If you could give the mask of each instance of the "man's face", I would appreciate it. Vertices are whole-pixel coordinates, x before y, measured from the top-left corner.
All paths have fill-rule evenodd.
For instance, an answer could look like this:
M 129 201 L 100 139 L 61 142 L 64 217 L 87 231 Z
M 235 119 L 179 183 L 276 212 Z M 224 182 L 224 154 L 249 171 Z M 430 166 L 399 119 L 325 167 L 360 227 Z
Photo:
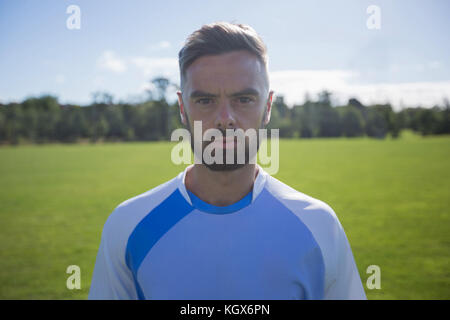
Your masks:
M 184 92 L 177 92 L 179 102 L 182 121 L 189 129 L 193 139 L 202 139 L 193 135 L 194 121 L 201 121 L 203 134 L 207 129 L 213 128 L 221 130 L 224 136 L 226 129 L 241 129 L 245 130 L 250 129 L 258 129 L 267 125 L 270 119 L 270 115 L 273 91 L 269 91 L 265 80 L 264 67 L 257 57 L 246 51 L 233 51 L 233 52 L 217 55 L 204 56 L 197 59 L 187 68 L 186 72 Z M 243 166 L 238 164 L 231 165 L 225 164 L 206 165 L 213 170 L 232 170 Z M 223 144 L 219 141 L 218 146 L 223 148 L 224 160 L 228 148 L 234 148 L 236 153 L 236 142 Z M 210 142 L 206 141 L 201 145 L 203 150 Z M 249 151 L 246 144 L 246 153 Z M 246 164 L 248 160 L 246 155 Z

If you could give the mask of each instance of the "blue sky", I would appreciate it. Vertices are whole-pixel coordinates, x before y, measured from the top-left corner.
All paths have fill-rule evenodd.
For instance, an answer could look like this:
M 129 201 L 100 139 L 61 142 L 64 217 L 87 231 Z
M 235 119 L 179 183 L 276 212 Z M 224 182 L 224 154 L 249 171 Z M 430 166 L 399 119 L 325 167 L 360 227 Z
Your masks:
M 448 33 L 450 29 L 450 2 L 445 0 L 425 1 L 262 1 L 115 1 L 86 0 L 82 1 L 44 0 L 38 1 L 0 0 L 0 102 L 20 101 L 27 97 L 48 93 L 56 95 L 62 103 L 88 104 L 94 91 L 109 91 L 116 100 L 136 100 L 143 96 L 153 77 L 163 75 L 178 83 L 177 54 L 187 36 L 204 24 L 219 21 L 239 22 L 251 25 L 262 37 L 268 48 L 271 86 L 276 93 L 284 95 L 288 103 L 302 102 L 307 91 L 312 98 L 322 89 L 333 91 L 335 103 L 344 103 L 353 95 L 365 103 L 390 102 L 396 107 L 441 104 L 444 97 L 450 98 L 450 44 Z M 69 15 L 65 10 L 72 4 L 78 5 L 81 11 L 81 29 L 71 31 L 65 26 Z M 369 30 L 366 25 L 370 15 L 366 11 L 371 4 L 380 7 L 381 21 L 380 30 Z M 175 101 L 175 92 L 169 92 L 169 100 Z

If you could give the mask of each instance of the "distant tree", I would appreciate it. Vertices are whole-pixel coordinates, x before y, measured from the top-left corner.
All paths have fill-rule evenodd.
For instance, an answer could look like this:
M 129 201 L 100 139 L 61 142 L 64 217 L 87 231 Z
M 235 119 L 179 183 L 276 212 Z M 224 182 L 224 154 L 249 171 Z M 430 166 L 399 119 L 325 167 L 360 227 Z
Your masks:
M 449 101 L 446 97 L 444 100 L 444 104 L 443 108 L 440 112 L 439 110 L 440 118 L 439 123 L 437 126 L 436 134 L 446 134 L 450 133 L 450 105 Z
M 104 113 L 105 119 L 108 123 L 108 131 L 106 135 L 107 138 L 117 140 L 123 138 L 127 133 L 127 128 L 123 118 L 123 115 L 121 105 L 113 105 L 108 108 Z
M 90 138 L 92 142 L 96 142 L 97 141 L 105 138 L 107 133 L 109 129 L 109 125 L 107 121 L 106 120 L 104 115 L 100 115 L 96 121 L 95 122 L 92 129 L 92 134 Z
M 72 117 L 71 122 L 74 129 L 74 135 L 76 139 L 81 138 L 88 138 L 90 134 L 90 132 L 87 120 L 84 112 L 83 107 L 78 106 L 74 106 L 72 110 Z
M 113 95 L 107 92 L 103 91 L 96 91 L 91 94 L 92 100 L 93 100 L 93 104 L 100 105 L 112 105 L 113 103 L 114 98 Z
M 355 107 L 361 114 L 365 123 L 366 119 L 367 121 L 367 107 L 363 105 L 360 101 L 355 98 L 350 98 L 347 105 Z
M 152 112 L 155 116 L 158 121 L 157 125 L 154 128 L 155 133 L 151 134 L 152 140 L 159 139 L 165 139 L 169 138 L 170 133 L 169 131 L 172 124 L 171 116 L 174 113 L 170 110 L 171 106 L 167 102 L 166 97 L 167 93 L 167 89 L 170 87 L 179 88 L 176 84 L 171 83 L 170 80 L 164 77 L 156 77 L 151 80 L 152 86 L 156 88 L 157 94 L 155 94 L 150 88 L 148 91 L 150 101 L 153 101 Z M 157 99 L 154 98 L 157 96 Z
M 435 111 L 437 110 L 427 109 L 421 109 L 417 114 L 417 118 L 419 125 L 419 130 L 422 135 L 429 135 L 434 133 L 437 132 L 439 120 L 439 114 Z
M 29 98 L 22 102 L 23 118 L 30 127 L 26 128 L 22 121 L 23 135 L 34 140 L 39 143 L 53 140 L 56 138 L 54 134 L 56 125 L 60 115 L 60 106 L 56 97 L 49 95 L 45 95 L 35 98 Z
M 377 120 L 379 125 L 378 129 L 382 128 L 381 127 L 381 122 L 386 129 L 386 133 L 380 134 L 384 137 L 387 133 L 391 134 L 393 138 L 397 138 L 399 136 L 400 128 L 399 124 L 397 120 L 394 112 L 390 104 L 378 104 L 370 107 L 370 109 L 378 114 L 384 121 Z M 373 121 L 377 117 L 372 116 L 371 121 Z M 366 121 L 369 122 L 369 120 Z M 377 136 L 377 134 L 374 135 Z M 372 128 L 373 130 L 373 125 Z
M 181 118 L 180 115 L 178 102 L 176 102 L 169 106 L 169 130 L 170 134 L 174 129 L 178 128 L 182 128 L 183 126 L 181 122 Z
M 38 133 L 37 131 L 39 119 L 41 113 L 39 109 L 28 99 L 23 102 L 21 107 L 22 107 L 23 112 L 22 125 L 23 129 L 22 133 L 24 137 L 30 141 L 35 142 L 37 141 L 37 137 Z
M 299 125 L 300 126 L 299 135 L 302 138 L 311 138 L 314 136 L 313 123 L 311 108 L 311 103 L 306 103 L 301 110 L 299 117 L 300 118 Z
M 364 108 L 364 106 L 360 101 L 355 98 L 350 98 L 348 102 L 349 107 L 350 106 L 353 106 L 360 110 L 360 109 Z
M 368 111 L 368 116 L 366 124 L 366 133 L 369 137 L 373 137 L 378 138 L 380 139 L 385 137 L 388 132 L 388 125 L 383 115 L 380 111 L 375 108 L 371 107 Z
M 169 115 L 170 111 L 169 109 L 170 107 L 166 100 L 161 100 L 156 102 L 155 102 L 153 106 L 153 113 L 156 120 L 157 118 L 157 124 L 155 128 L 157 132 L 157 137 L 155 138 L 159 140 L 162 139 L 168 139 L 170 134 L 169 131 Z
M 402 127 L 403 123 L 402 125 L 403 120 L 401 116 L 400 118 L 397 113 L 391 112 L 389 115 L 389 130 L 393 138 L 397 138 L 400 136 Z
M 272 104 L 271 113 L 271 118 L 269 123 L 266 129 L 279 129 L 279 137 L 292 137 L 294 134 L 294 130 L 290 116 L 291 112 L 287 105 L 285 104 L 283 95 L 275 96 L 275 99 Z
M 161 77 L 155 77 L 151 82 L 156 88 L 156 89 L 158 93 L 158 100 L 166 100 L 166 91 L 170 84 L 170 82 L 167 78 Z
M 320 104 L 315 107 L 318 108 L 319 113 L 318 132 L 318 136 L 323 137 L 337 137 L 341 135 L 341 126 L 339 114 L 337 110 L 329 105 L 322 105 Z
M 348 106 L 343 113 L 342 118 L 342 132 L 345 136 L 350 137 L 355 137 L 364 135 L 364 120 L 360 112 L 356 107 L 352 106 Z
M 18 144 L 23 131 L 23 109 L 21 105 L 17 103 L 11 103 L 3 107 L 4 111 L 5 126 L 4 130 L 7 141 L 12 144 Z
M 322 90 L 324 91 L 319 92 L 318 97 L 318 103 L 324 105 L 331 106 L 331 99 L 332 93 L 326 90 Z
M 277 109 L 281 118 L 287 118 L 289 115 L 289 109 L 284 100 L 284 96 L 282 95 L 277 95 L 274 100 L 271 107 Z
M 59 120 L 55 126 L 55 136 L 58 141 L 65 142 L 75 142 L 77 137 L 75 132 L 76 128 L 75 128 L 72 120 L 73 118 L 73 112 L 71 106 L 67 106 L 61 110 L 61 114 Z
M 418 107 L 419 108 L 415 108 L 407 107 L 409 108 L 405 108 L 400 111 L 400 117 L 399 117 L 404 124 L 403 128 L 407 128 L 412 130 L 415 131 L 419 131 L 419 120 L 417 115 L 418 113 L 422 108 Z
M 4 111 L 5 108 L 2 106 L 0 106 L 0 142 L 8 140 L 6 138 L 6 118 L 3 111 Z

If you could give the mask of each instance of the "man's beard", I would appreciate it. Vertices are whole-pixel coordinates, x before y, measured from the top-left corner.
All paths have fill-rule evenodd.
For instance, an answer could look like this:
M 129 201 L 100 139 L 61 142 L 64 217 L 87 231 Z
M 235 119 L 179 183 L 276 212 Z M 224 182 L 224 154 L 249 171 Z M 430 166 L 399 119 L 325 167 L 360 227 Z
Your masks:
M 204 160 L 204 151 L 206 147 L 215 141 L 202 141 L 202 146 L 201 155 L 196 155 L 201 159 L 201 163 L 211 170 L 214 171 L 232 171 L 241 168 L 250 163 L 250 159 L 255 159 L 252 163 L 256 163 L 256 159 L 256 155 L 259 149 L 260 145 L 258 130 L 256 130 L 256 152 L 251 154 L 249 153 L 255 149 L 249 148 L 249 141 L 250 139 L 246 136 L 244 136 L 244 142 L 245 146 L 244 151 L 244 161 L 240 160 L 238 156 L 238 150 L 241 150 L 241 148 L 237 146 L 241 139 L 235 137 L 233 157 L 232 163 L 227 163 L 227 154 L 231 150 L 227 148 L 222 148 L 222 159 L 221 163 L 216 163 L 215 161 L 211 163 L 206 163 Z M 187 122 L 189 131 L 191 136 L 191 148 L 195 157 L 194 140 L 194 135 L 190 123 L 188 116 L 186 115 Z M 226 130 L 216 128 L 222 133 L 222 137 L 225 138 L 226 136 Z M 211 152 L 211 156 L 214 157 L 216 148 Z M 264 128 L 263 124 L 264 116 L 259 128 Z M 232 134 L 236 137 L 239 135 Z M 204 134 L 203 129 L 201 134 Z

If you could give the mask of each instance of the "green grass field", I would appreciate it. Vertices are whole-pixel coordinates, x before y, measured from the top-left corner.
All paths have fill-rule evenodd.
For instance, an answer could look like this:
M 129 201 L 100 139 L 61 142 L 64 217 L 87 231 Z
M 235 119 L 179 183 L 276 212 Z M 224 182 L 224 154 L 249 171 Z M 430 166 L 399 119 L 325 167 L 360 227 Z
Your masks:
M 334 209 L 346 231 L 369 299 L 450 299 L 450 136 L 420 137 L 407 132 L 398 140 L 377 140 L 365 138 L 344 139 L 281 140 L 280 145 L 280 169 L 275 177 L 302 192 L 324 201 Z M 124 200 L 146 191 L 174 177 L 185 166 L 175 166 L 170 161 L 171 143 L 117 143 L 94 145 L 59 145 L 0 147 L 0 299 L 86 299 L 104 222 L 113 209 Z M 67 290 L 66 285 L 68 265 L 78 265 L 81 269 L 81 290 Z M 381 270 L 381 289 L 368 290 L 365 285 L 368 277 L 366 270 L 369 265 L 378 265 Z

